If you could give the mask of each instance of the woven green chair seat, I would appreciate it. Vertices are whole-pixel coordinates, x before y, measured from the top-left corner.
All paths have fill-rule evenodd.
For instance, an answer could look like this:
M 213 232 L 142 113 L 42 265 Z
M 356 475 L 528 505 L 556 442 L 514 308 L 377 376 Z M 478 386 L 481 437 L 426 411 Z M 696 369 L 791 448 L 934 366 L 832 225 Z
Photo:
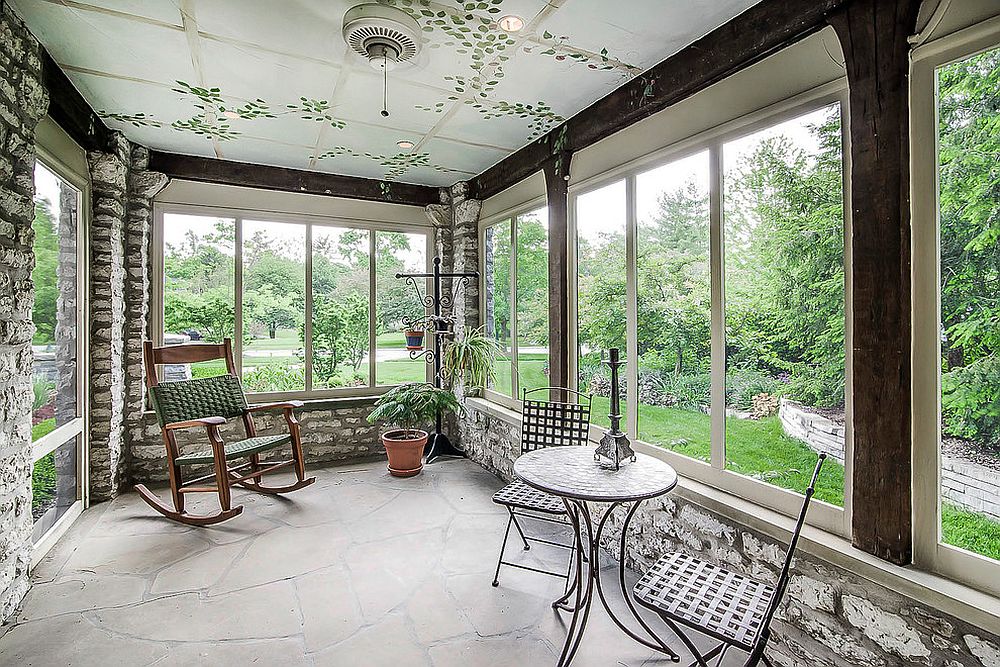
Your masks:
M 291 436 L 287 434 L 280 434 L 254 437 L 231 443 L 225 444 L 225 457 L 227 461 L 236 458 L 246 457 L 258 453 L 266 451 L 291 443 Z M 209 463 L 214 462 L 213 450 L 196 452 L 179 456 L 176 460 L 177 465 L 185 465 Z

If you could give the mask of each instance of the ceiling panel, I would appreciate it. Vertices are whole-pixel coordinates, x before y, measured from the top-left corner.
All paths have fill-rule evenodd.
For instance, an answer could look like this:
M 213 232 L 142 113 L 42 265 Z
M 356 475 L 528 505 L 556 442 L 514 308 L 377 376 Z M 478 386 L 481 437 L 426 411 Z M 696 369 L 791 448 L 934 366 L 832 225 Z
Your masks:
M 356 3 L 351 0 L 84 0 L 12 0 L 13 6 L 106 123 L 138 142 L 160 150 L 399 181 L 444 186 L 482 171 L 643 71 L 751 6 L 757 0 L 629 0 L 627 12 L 620 1 L 594 0 L 379 0 L 414 16 L 421 28 L 422 49 L 414 60 L 389 73 L 389 118 L 380 116 L 383 78 L 347 47 L 341 35 L 342 15 Z M 504 34 L 495 21 L 506 13 L 523 17 L 525 30 Z M 413 150 L 400 150 L 395 144 L 402 138 L 415 142 Z

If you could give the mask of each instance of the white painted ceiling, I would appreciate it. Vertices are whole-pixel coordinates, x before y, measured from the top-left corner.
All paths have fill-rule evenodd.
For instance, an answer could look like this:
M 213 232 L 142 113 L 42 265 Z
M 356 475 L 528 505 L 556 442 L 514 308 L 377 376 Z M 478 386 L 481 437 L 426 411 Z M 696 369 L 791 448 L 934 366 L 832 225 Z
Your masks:
M 414 63 L 389 73 L 389 118 L 381 118 L 382 75 L 348 49 L 340 33 L 344 13 L 362 0 L 13 0 L 12 5 L 105 123 L 139 143 L 164 151 L 430 185 L 447 185 L 479 173 L 627 81 L 753 5 L 754 0 L 380 0 L 414 14 L 423 29 L 424 45 Z M 495 25 L 496 18 L 509 13 L 524 17 L 526 29 L 505 37 Z M 481 74 L 481 90 L 455 90 Z M 217 96 L 200 97 L 191 88 L 218 89 Z M 395 144 L 403 138 L 415 142 L 413 150 L 401 151 Z M 263 104 L 268 115 L 255 115 L 248 102 Z M 236 110 L 241 118 L 225 118 L 221 110 Z

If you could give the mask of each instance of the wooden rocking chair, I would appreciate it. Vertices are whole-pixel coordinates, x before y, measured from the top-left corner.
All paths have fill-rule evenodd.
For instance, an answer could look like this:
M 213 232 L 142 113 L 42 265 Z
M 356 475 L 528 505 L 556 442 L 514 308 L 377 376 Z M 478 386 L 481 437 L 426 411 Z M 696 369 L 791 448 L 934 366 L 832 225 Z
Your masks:
M 193 344 L 178 346 L 154 347 L 150 341 L 144 342 L 144 362 L 151 401 L 159 422 L 166 450 L 173 509 L 163 503 L 141 483 L 134 488 L 151 507 L 170 519 L 190 525 L 204 526 L 222 522 L 240 514 L 244 506 L 231 507 L 231 487 L 235 485 L 267 494 L 282 494 L 300 489 L 314 483 L 315 477 L 306 478 L 298 423 L 293 411 L 304 404 L 299 400 L 248 406 L 241 384 L 236 376 L 231 340 L 227 338 L 222 344 Z M 159 382 L 156 371 L 157 365 L 194 363 L 225 358 L 228 371 L 226 375 L 182 381 Z M 282 408 L 289 433 L 258 436 L 252 413 Z M 185 494 L 206 492 L 219 493 L 220 510 L 217 514 L 197 515 L 185 511 Z M 175 436 L 177 430 L 205 428 L 210 449 L 180 455 Z M 296 482 L 279 487 L 263 486 L 262 476 L 288 465 L 294 466 Z M 219 427 L 234 417 L 240 417 L 244 425 L 245 439 L 226 444 L 220 435 Z M 291 459 L 261 467 L 260 454 L 283 446 L 291 445 Z M 182 481 L 181 466 L 212 464 L 215 470 L 211 473 L 188 481 Z M 229 460 L 247 458 L 248 462 L 229 468 Z M 214 486 L 198 485 L 215 478 Z

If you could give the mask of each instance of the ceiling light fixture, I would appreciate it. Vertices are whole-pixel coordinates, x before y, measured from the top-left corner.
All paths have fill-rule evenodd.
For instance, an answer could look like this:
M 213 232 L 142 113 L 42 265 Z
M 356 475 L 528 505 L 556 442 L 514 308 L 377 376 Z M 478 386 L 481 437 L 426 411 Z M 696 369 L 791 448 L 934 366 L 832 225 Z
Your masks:
M 387 100 L 387 72 L 416 56 L 419 50 L 421 29 L 417 21 L 400 9 L 374 3 L 365 3 L 351 8 L 344 16 L 342 34 L 349 47 L 367 60 L 370 66 L 383 74 L 383 103 L 381 113 L 382 117 L 388 117 Z
M 240 117 L 239 113 L 235 111 L 225 111 L 221 114 L 225 117 L 231 119 L 239 119 Z
M 407 140 L 400 140 L 395 143 L 401 149 L 408 150 L 413 148 L 415 145 L 413 141 Z
M 498 22 L 499 27 L 506 32 L 511 33 L 521 31 L 524 27 L 524 21 L 521 17 L 514 15 L 507 15 L 500 18 Z

